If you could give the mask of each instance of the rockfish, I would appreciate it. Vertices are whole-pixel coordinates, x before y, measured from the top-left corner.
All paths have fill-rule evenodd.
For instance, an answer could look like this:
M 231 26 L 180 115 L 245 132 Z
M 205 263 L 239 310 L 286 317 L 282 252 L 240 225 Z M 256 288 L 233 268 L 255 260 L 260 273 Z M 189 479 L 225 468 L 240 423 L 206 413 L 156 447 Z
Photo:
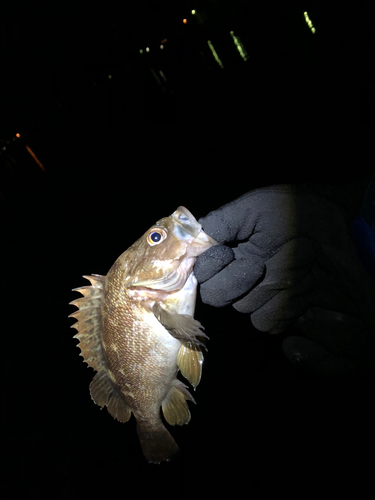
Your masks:
M 196 299 L 197 281 L 193 273 L 193 267 L 197 256 L 217 243 L 204 232 L 201 226 L 189 211 L 181 206 L 171 216 L 161 219 L 117 259 L 106 276 L 96 275 L 84 276 L 92 285 L 73 289 L 84 295 L 70 303 L 80 309 L 69 316 L 79 320 L 72 326 L 78 330 L 79 347 L 85 362 L 97 372 L 90 384 L 90 393 L 93 401 L 101 407 L 107 406 L 108 412 L 120 422 L 127 422 L 133 413 L 136 419 L 139 438 L 146 460 L 156 463 L 170 459 L 178 452 L 178 446 L 161 421 L 160 406 L 166 421 L 171 425 L 183 425 L 190 421 L 190 413 L 186 400 L 195 402 L 184 383 L 177 378 L 178 370 L 195 389 L 201 378 L 204 345 L 198 337 L 207 338 L 200 323 L 193 318 Z

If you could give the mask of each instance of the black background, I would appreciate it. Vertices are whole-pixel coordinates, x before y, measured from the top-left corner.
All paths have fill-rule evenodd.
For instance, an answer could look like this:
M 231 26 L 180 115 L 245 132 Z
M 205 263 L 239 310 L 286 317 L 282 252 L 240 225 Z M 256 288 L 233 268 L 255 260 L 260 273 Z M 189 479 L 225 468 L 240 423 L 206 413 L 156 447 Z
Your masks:
M 81 498 L 120 495 L 194 497 L 223 494 L 264 498 L 268 494 L 373 492 L 373 382 L 361 380 L 324 381 L 294 370 L 280 352 L 283 335 L 273 337 L 254 331 L 248 318 L 229 308 L 215 309 L 198 302 L 196 314 L 211 339 L 189 426 L 170 429 L 183 452 L 178 462 L 147 465 L 139 446 L 134 419 L 123 426 L 91 402 L 88 386 L 94 373 L 82 363 L 67 316 L 74 309 L 67 304 L 77 296 L 71 289 L 85 284 L 83 274 L 105 274 L 116 258 L 154 222 L 184 204 L 197 218 L 257 186 L 283 182 L 341 183 L 367 180 L 374 164 L 371 151 L 372 31 L 369 1 L 343 6 L 289 2 L 282 5 L 214 2 L 202 4 L 208 18 L 204 30 L 224 47 L 219 35 L 233 19 L 250 56 L 248 63 L 228 61 L 229 69 L 220 73 L 215 67 L 192 79 L 193 62 L 182 62 L 190 49 L 180 47 L 169 66 L 174 92 L 162 97 L 137 57 L 139 46 L 163 38 L 166 31 L 171 40 L 182 40 L 176 22 L 191 6 L 174 2 L 142 3 L 132 6 L 123 3 L 9 2 L 2 12 L 2 65 L 1 210 L 3 250 L 2 267 L 2 411 L 3 499 L 15 499 L 21 491 L 36 498 Z M 302 17 L 306 9 L 318 31 L 312 36 Z M 39 168 L 26 150 L 28 144 L 46 170 Z

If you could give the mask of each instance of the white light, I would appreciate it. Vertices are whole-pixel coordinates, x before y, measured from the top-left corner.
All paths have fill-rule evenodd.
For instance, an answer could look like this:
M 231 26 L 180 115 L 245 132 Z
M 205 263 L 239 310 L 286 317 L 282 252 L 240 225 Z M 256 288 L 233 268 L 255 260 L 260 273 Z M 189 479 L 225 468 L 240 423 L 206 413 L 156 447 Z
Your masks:
M 164 45 L 162 43 L 160 46 L 160 49 L 164 49 Z
M 146 47 L 146 52 L 149 52 L 150 51 L 149 47 Z

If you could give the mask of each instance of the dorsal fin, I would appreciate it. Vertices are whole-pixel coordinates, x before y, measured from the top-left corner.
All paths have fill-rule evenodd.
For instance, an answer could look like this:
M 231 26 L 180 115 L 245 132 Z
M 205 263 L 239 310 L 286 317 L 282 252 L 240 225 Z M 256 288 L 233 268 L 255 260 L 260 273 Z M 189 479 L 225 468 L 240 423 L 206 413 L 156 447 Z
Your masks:
M 85 362 L 96 371 L 99 371 L 105 367 L 105 357 L 102 342 L 102 306 L 104 294 L 104 284 L 105 276 L 98 275 L 82 276 L 91 282 L 91 286 L 85 286 L 73 289 L 84 296 L 74 300 L 70 304 L 75 306 L 79 309 L 68 316 L 77 319 L 77 322 L 70 327 L 75 328 L 79 331 L 73 338 L 78 338 L 80 342 L 78 345 Z

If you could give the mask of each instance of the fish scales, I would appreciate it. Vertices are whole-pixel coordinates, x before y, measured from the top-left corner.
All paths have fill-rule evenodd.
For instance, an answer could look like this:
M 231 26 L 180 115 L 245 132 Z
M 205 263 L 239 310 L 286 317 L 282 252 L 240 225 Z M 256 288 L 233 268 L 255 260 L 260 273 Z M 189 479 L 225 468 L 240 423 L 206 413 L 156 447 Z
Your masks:
M 108 360 L 108 368 L 114 375 L 117 383 L 136 417 L 145 418 L 143 412 L 158 413 L 162 402 L 166 396 L 169 388 L 166 382 L 168 379 L 170 384 L 177 373 L 176 358 L 181 345 L 180 341 L 172 337 L 156 318 L 152 312 L 147 310 L 139 301 L 133 301 L 125 289 L 116 305 L 110 312 L 107 304 L 111 302 L 111 285 L 108 291 L 108 300 L 104 303 L 103 320 L 104 318 L 103 340 Z M 112 317 L 117 317 L 114 325 Z
M 137 420 L 137 430 L 144 455 L 148 461 L 158 463 L 164 460 L 170 460 L 178 451 L 177 445 L 161 420 L 160 409 L 169 425 L 182 425 L 189 422 L 191 415 L 185 400 L 195 401 L 185 386 L 177 377 L 178 371 L 195 387 L 199 384 L 203 362 L 202 343 L 198 338 L 206 337 L 199 322 L 194 319 L 197 282 L 193 273 L 195 258 L 217 242 L 204 233 L 201 226 L 186 208 L 180 206 L 172 215 L 160 220 L 118 258 L 105 277 L 99 275 L 85 276 L 92 285 L 74 289 L 84 296 L 72 302 L 79 310 L 70 315 L 78 320 L 72 327 L 78 330 L 76 334 L 84 361 L 97 372 L 90 385 L 90 393 L 95 403 L 102 407 L 106 406 L 110 414 L 119 421 L 127 422 L 132 413 Z

